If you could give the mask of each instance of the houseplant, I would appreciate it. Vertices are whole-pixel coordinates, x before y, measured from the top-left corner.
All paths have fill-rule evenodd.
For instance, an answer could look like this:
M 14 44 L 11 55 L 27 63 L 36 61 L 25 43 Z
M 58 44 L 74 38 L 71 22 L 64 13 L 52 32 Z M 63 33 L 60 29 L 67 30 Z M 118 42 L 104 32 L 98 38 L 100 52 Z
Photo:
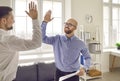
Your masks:
M 116 43 L 117 49 L 120 50 L 120 42 L 118 43 Z

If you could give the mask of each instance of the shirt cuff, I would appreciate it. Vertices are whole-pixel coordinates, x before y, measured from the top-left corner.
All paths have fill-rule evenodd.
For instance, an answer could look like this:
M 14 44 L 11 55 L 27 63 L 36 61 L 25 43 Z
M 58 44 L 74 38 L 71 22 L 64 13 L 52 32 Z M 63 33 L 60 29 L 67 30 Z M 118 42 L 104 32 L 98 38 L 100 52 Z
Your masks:
M 49 22 L 43 21 L 41 22 L 45 23 L 47 23 Z

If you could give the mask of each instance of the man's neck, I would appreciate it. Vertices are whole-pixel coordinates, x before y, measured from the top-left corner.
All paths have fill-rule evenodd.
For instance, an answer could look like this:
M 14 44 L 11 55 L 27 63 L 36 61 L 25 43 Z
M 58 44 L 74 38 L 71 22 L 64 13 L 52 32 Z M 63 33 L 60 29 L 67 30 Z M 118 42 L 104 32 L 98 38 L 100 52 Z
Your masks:
M 70 38 L 75 35 L 73 34 L 66 34 L 67 37 Z
M 5 27 L 0 26 L 0 29 L 7 31 Z

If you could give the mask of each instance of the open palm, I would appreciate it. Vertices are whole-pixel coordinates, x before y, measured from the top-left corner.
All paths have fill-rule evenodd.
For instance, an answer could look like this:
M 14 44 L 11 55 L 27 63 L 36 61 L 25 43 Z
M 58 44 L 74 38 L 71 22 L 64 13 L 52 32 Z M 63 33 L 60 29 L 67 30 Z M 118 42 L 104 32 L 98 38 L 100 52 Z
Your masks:
M 29 4 L 29 12 L 26 11 L 26 13 L 29 14 L 27 15 L 33 19 L 37 19 L 38 18 L 38 14 L 37 7 L 35 3 L 31 1 Z

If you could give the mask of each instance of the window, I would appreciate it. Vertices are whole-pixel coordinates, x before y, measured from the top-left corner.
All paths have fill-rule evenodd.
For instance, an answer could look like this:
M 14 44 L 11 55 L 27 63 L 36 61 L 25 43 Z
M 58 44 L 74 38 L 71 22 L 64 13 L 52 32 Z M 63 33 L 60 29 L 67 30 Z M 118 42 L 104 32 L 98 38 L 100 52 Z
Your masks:
M 49 1 L 43 1 L 43 14 L 45 14 L 47 10 L 51 9 L 52 11 L 52 16 L 54 17 L 53 21 L 48 24 L 50 26 L 46 28 L 48 28 L 47 31 L 48 35 L 52 35 L 50 34 L 54 35 L 60 33 L 58 34 L 62 33 L 62 27 L 61 29 L 62 25 L 62 8 L 61 4 L 62 6 L 61 2 L 54 2 L 47 0 Z
M 103 2 L 109 2 L 109 0 L 103 0 Z
M 112 3 L 116 4 L 120 4 L 120 0 L 112 0 Z
M 41 23 L 43 18 L 45 14 L 48 10 L 52 10 L 52 17 L 54 17 L 53 21 L 49 22 L 47 28 L 47 35 L 53 35 L 60 34 L 62 33 L 62 29 L 63 15 L 63 0 L 34 0 L 38 7 L 39 16 L 40 22 Z M 25 10 L 29 10 L 27 9 L 28 7 L 28 3 L 31 1 L 29 0 L 13 0 L 13 4 L 15 15 L 14 33 L 18 36 L 22 38 L 29 39 L 31 38 L 32 34 L 32 22 L 30 18 L 26 15 Z M 26 63 L 31 62 L 31 63 L 42 60 L 41 57 L 47 58 L 48 59 L 47 55 L 48 57 L 49 55 L 52 59 L 53 58 L 52 47 L 52 46 L 46 44 L 42 44 L 42 47 L 38 48 L 39 49 L 24 52 L 20 52 L 20 63 Z M 34 56 L 33 54 L 34 52 Z M 43 54 L 44 53 L 46 54 Z
M 120 42 L 120 0 L 108 0 L 106 3 L 106 0 L 103 0 L 103 23 L 104 37 L 103 35 L 104 43 L 104 48 L 109 47 L 115 47 L 115 43 L 118 42 Z

